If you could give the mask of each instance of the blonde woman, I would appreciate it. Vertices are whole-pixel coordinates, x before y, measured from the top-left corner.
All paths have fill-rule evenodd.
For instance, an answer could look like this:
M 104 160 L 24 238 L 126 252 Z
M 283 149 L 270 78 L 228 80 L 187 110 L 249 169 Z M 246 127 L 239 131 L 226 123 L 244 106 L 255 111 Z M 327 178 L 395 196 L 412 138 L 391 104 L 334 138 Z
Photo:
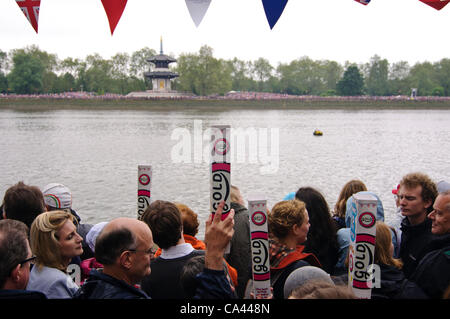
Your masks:
M 269 251 L 271 279 L 271 283 L 273 288 L 273 294 L 275 299 L 282 299 L 289 297 L 284 295 L 284 283 L 291 272 L 298 268 L 309 265 L 319 267 L 321 266 L 315 255 L 311 253 L 303 253 L 305 246 L 303 244 L 307 239 L 308 230 L 310 226 L 308 213 L 306 209 L 305 203 L 299 200 L 282 201 L 274 205 L 268 217 L 269 237 L 270 235 L 269 244 L 270 244 Z
M 66 270 L 72 258 L 81 255 L 83 251 L 82 246 L 82 237 L 77 233 L 73 215 L 67 212 L 57 210 L 43 213 L 37 216 L 32 224 L 30 232 L 30 238 L 31 248 L 36 258 L 35 265 L 30 274 L 27 290 L 34 290 L 43 292 L 49 298 L 55 298 L 59 299 L 72 297 L 79 287 L 75 284 L 71 278 L 66 272 Z

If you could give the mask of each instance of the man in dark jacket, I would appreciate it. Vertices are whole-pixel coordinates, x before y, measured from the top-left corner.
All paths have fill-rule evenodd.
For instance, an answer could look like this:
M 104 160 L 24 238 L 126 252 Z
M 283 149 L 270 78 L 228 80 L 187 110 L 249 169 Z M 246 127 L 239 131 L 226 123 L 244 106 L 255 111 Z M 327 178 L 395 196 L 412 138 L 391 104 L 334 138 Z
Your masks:
M 191 244 L 185 242 L 183 234 L 183 224 L 181 214 L 176 205 L 170 202 L 161 200 L 157 200 L 147 207 L 142 217 L 142 221 L 146 223 L 152 231 L 155 242 L 162 250 L 162 254 L 152 261 L 152 272 L 143 278 L 141 286 L 144 291 L 153 299 L 184 299 L 186 296 L 180 282 L 180 275 L 183 267 L 189 259 L 199 255 L 203 255 L 205 252 L 201 250 L 195 250 Z
M 411 277 L 411 280 L 417 283 L 430 298 L 442 299 L 445 291 L 450 285 L 450 191 L 439 194 L 433 206 L 434 210 L 427 216 L 432 222 L 431 231 L 436 236 L 430 244 L 430 252 L 423 257 Z
M 74 299 L 147 299 L 148 297 L 146 293 L 135 287 L 142 279 L 146 275 L 150 274 L 150 257 L 152 252 L 153 242 L 152 234 L 148 226 L 143 222 L 136 219 L 128 218 L 116 218 L 107 224 L 97 238 L 95 249 L 95 255 L 98 262 L 104 265 L 103 271 L 92 271 L 88 279 L 75 295 Z
M 403 262 L 403 270 L 406 278 L 410 278 L 421 258 L 429 251 L 427 247 L 433 237 L 431 230 L 431 222 L 426 216 L 431 212 L 434 201 L 437 195 L 437 189 L 435 184 L 427 175 L 420 173 L 411 173 L 402 178 L 398 192 L 401 214 L 405 217 L 401 222 L 402 238 L 400 248 L 400 257 Z
M 150 274 L 150 254 L 153 243 L 152 233 L 146 224 L 135 219 L 127 218 L 118 218 L 108 223 L 97 238 L 95 252 L 97 260 L 104 265 L 103 272 L 92 271 L 90 276 L 73 298 L 78 299 L 140 299 L 149 298 L 145 292 L 135 287 L 142 279 L 146 275 Z M 205 269 L 197 277 L 198 285 L 194 299 L 212 299 L 233 298 L 234 294 L 226 277 L 223 267 L 223 255 L 226 247 L 233 235 L 234 215 L 234 210 L 231 210 L 227 218 L 221 221 L 221 215 L 224 204 L 223 201 L 218 207 L 215 215 L 206 222 L 205 240 L 207 247 L 205 254 Z

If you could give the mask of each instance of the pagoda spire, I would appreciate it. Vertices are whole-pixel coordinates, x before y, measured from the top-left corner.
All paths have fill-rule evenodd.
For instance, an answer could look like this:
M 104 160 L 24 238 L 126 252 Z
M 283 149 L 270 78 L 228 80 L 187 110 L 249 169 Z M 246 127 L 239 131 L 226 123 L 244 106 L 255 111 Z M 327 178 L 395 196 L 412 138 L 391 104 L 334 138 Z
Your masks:
M 162 56 L 163 52 L 163 44 L 162 35 L 160 38 L 160 53 Z

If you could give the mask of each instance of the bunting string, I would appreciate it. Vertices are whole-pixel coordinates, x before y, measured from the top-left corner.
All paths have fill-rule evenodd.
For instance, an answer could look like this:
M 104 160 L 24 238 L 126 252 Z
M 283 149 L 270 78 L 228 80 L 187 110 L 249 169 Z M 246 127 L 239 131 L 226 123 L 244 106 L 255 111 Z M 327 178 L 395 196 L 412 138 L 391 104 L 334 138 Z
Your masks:
M 116 28 L 121 18 L 127 4 L 127 0 L 100 0 L 103 6 L 110 26 L 111 35 L 113 35 Z M 287 4 L 288 0 L 261 0 L 270 29 L 273 29 L 280 18 Z M 37 34 L 38 30 L 39 16 L 41 0 L 15 0 L 21 10 Z M 208 10 L 212 0 L 185 0 L 186 5 L 190 15 L 197 28 L 200 25 Z M 450 1 L 450 0 L 418 0 L 421 2 L 437 10 L 443 9 Z M 371 0 L 353 0 L 366 6 L 370 3 Z

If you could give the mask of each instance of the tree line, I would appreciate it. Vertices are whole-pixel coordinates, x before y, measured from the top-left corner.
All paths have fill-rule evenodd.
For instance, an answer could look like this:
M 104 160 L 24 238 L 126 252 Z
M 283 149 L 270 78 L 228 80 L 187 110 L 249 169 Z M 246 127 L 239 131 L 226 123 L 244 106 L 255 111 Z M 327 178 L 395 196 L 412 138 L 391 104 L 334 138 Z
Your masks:
M 173 88 L 177 90 L 203 96 L 210 95 L 223 95 L 230 91 L 252 91 L 300 95 L 335 96 L 369 95 L 374 96 L 411 95 L 411 88 L 416 88 L 418 96 L 450 96 L 450 58 L 444 58 L 437 62 L 418 62 L 411 66 L 408 62 L 403 61 L 392 63 L 375 54 L 367 63 L 358 64 L 349 62 L 342 65 L 334 61 L 324 60 L 313 60 L 308 57 L 301 57 L 288 63 L 280 63 L 274 67 L 265 57 L 252 61 L 244 61 L 237 58 L 226 60 L 214 57 L 212 47 L 202 46 L 197 53 L 182 53 L 177 58 L 177 63 L 170 69 L 180 75 L 174 80 Z M 145 79 L 144 73 L 150 70 L 150 64 L 146 59 L 156 55 L 156 51 L 147 47 L 132 53 L 118 53 L 107 60 L 98 54 L 89 55 L 84 59 L 73 58 L 69 57 L 61 60 L 56 55 L 41 50 L 36 46 L 29 46 L 24 48 L 11 50 L 8 54 L 0 49 L 0 93 L 34 94 L 59 93 L 73 91 L 86 91 L 101 94 L 107 93 L 126 94 L 133 91 L 143 91 L 151 88 L 151 83 Z

